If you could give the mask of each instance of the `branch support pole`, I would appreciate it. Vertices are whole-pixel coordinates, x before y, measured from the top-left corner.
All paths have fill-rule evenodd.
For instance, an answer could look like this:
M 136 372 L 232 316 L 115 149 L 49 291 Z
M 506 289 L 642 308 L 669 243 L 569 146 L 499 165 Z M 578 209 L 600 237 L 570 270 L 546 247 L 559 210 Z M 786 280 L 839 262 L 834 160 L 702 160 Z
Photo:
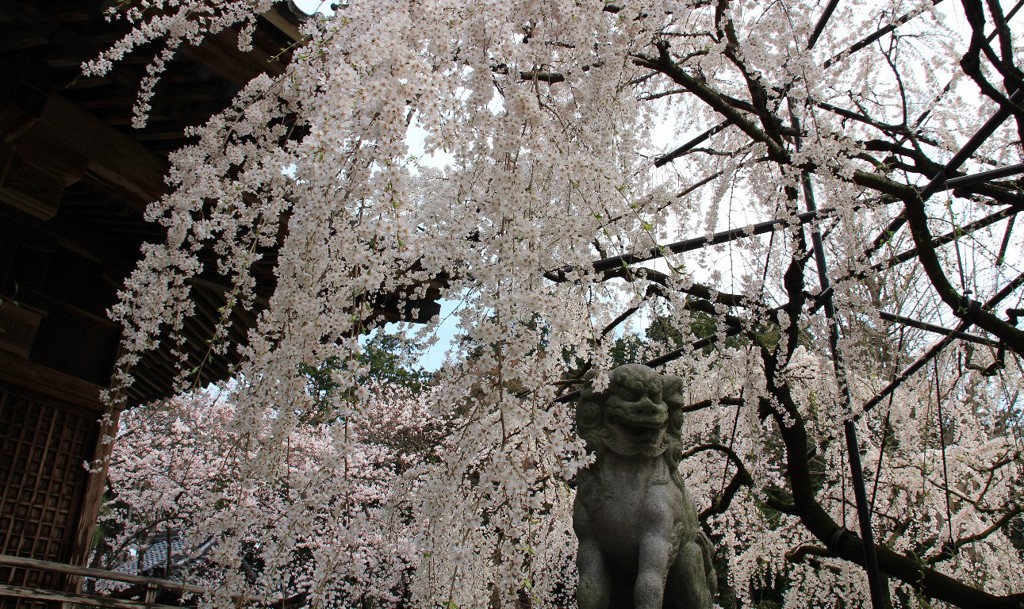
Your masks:
M 861 461 L 851 394 L 839 340 L 839 328 L 830 281 L 828 277 L 827 264 L 820 231 L 815 225 L 811 230 L 811 237 L 821 292 L 825 297 L 824 306 L 829 328 L 829 342 L 835 374 L 844 400 L 845 414 L 844 430 L 857 509 L 865 563 L 873 609 L 889 609 L 887 590 L 883 587 L 882 578 L 879 567 L 871 524 L 870 507 L 868 503 Z M 803 170 L 801 180 L 807 212 L 812 213 L 817 210 L 810 174 Z M 794 106 L 790 100 L 790 110 L 792 123 L 797 133 L 793 141 L 799 151 L 800 145 L 800 128 Z
M 887 592 L 884 587 L 876 553 L 871 525 L 870 508 L 867 497 L 854 419 L 848 418 L 844 424 L 844 428 L 852 479 L 852 483 L 857 507 L 859 526 L 863 542 L 865 565 L 872 601 L 872 606 L 876 609 L 888 609 Z

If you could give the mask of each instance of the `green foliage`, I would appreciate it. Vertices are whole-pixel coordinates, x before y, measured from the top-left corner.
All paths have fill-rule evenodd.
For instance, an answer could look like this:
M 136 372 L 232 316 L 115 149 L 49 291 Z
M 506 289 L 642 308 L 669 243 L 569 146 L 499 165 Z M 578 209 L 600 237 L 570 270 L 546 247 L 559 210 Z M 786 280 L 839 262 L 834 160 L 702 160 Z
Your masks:
M 411 344 L 394 334 L 378 332 L 371 338 L 358 358 L 359 363 L 369 366 L 369 371 L 360 377 L 360 382 L 376 382 L 409 388 L 416 392 L 420 391 L 432 378 L 431 373 L 413 364 L 420 354 L 415 345 Z
M 611 351 L 611 355 L 615 366 L 630 363 L 642 363 L 641 353 L 646 341 L 635 335 L 626 335 L 616 340 Z
M 657 352 L 662 353 L 680 348 L 689 343 L 715 335 L 718 329 L 718 322 L 712 315 L 699 311 L 690 313 L 689 328 L 682 329 L 675 319 L 667 314 L 655 317 L 642 338 L 636 335 L 626 335 L 616 340 L 612 348 L 611 354 L 615 365 L 630 363 L 643 363 L 642 353 L 645 346 L 655 347 Z M 742 336 L 728 336 L 724 342 L 725 347 L 736 348 L 747 344 L 747 339 Z M 764 340 L 769 344 L 778 343 L 779 336 L 776 329 L 764 331 Z M 706 354 L 720 347 L 716 342 L 704 348 Z M 761 341 L 761 333 L 757 337 Z
M 307 377 L 307 389 L 317 402 L 317 412 L 323 412 L 327 409 L 329 401 L 341 387 L 334 379 L 334 373 L 340 370 L 348 370 L 350 366 L 360 369 L 366 369 L 356 378 L 359 385 L 385 385 L 408 388 L 414 393 L 418 393 L 432 378 L 431 373 L 413 364 L 419 354 L 415 346 L 410 344 L 397 335 L 377 332 L 368 341 L 361 352 L 349 363 L 333 356 L 315 366 L 304 362 L 298 366 L 299 372 Z

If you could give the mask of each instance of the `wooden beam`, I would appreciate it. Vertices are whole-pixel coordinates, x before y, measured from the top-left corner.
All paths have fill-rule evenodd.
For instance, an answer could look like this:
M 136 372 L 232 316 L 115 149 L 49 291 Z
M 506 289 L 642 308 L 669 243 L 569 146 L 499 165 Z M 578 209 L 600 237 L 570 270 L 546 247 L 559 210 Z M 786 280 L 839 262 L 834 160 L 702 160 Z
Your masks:
M 27 27 L 21 26 L 19 27 L 5 30 L 0 33 L 0 53 L 10 53 L 32 49 L 36 49 L 47 45 L 50 41 L 49 37 L 45 28 L 39 27 Z
M 138 256 L 134 250 L 129 251 L 128 246 L 112 243 L 110 239 L 77 224 L 65 223 L 47 223 L 26 214 L 0 208 L 0 236 L 7 234 L 12 243 L 30 244 L 32 248 L 49 250 L 61 248 L 87 259 L 104 265 L 105 271 L 103 279 L 120 288 L 122 280 L 135 268 L 135 262 Z
M 50 93 L 38 119 L 18 136 L 15 143 L 17 154 L 44 166 L 52 166 L 64 171 L 53 155 L 68 153 L 84 160 L 84 174 L 128 206 L 131 210 L 141 216 L 147 204 L 160 198 L 165 190 L 164 177 L 167 167 L 166 162 L 124 134 L 55 93 Z M 14 86 L 34 89 L 31 84 L 22 82 Z
M 31 351 L 40 322 L 46 313 L 35 308 L 18 302 L 11 302 L 9 298 L 2 298 L 0 304 L 0 350 L 6 351 L 24 359 L 29 359 Z
M 82 178 L 85 172 L 85 160 L 73 152 L 54 147 L 45 161 L 22 157 L 17 148 L 5 174 L 0 193 L 0 201 L 44 221 L 52 219 L 58 212 L 65 189 Z
M 56 562 L 0 554 L 0 566 L 5 566 L 44 570 L 69 575 L 73 575 L 159 588 L 172 591 L 190 592 L 200 594 L 208 594 L 216 591 L 210 588 L 174 581 L 100 569 L 70 565 Z M 268 604 L 281 602 L 276 600 L 261 596 L 253 596 L 245 595 L 244 600 L 259 603 Z M 233 594 L 232 599 L 239 600 L 243 598 Z
M 202 594 L 212 592 L 209 588 L 178 582 L 127 573 L 114 572 L 95 568 L 71 565 L 50 561 L 0 554 L 0 565 L 5 566 L 48 571 L 68 575 L 93 578 L 98 580 L 117 581 L 140 586 L 153 586 L 169 590 Z
M 96 412 L 104 412 L 105 408 L 99 398 L 102 387 L 70 375 L 65 374 L 0 351 L 0 380 L 60 400 L 85 407 Z
M 7 142 L 0 141 L 0 189 L 5 182 L 6 177 L 15 155 L 15 147 Z
M 212 73 L 234 84 L 240 88 L 246 85 L 257 75 L 264 72 L 273 77 L 284 73 L 285 65 L 270 52 L 284 52 L 286 48 L 266 50 L 256 46 L 249 52 L 243 54 L 238 48 L 238 33 L 233 29 L 227 29 L 213 36 L 207 37 L 199 47 L 185 46 L 180 49 L 183 55 L 208 67 Z
M 276 6 L 272 6 L 269 10 L 261 16 L 280 31 L 289 37 L 293 41 L 297 43 L 304 40 L 305 38 L 297 27 L 280 12 Z
M 0 93 L 0 140 L 9 143 L 14 141 L 35 124 L 41 115 L 46 103 L 46 94 L 35 88 L 15 85 Z
M 181 609 L 182 606 L 174 606 L 131 600 L 89 596 L 81 594 L 58 592 L 4 584 L 0 584 L 0 596 L 10 596 L 15 598 L 48 601 L 86 605 L 111 609 Z

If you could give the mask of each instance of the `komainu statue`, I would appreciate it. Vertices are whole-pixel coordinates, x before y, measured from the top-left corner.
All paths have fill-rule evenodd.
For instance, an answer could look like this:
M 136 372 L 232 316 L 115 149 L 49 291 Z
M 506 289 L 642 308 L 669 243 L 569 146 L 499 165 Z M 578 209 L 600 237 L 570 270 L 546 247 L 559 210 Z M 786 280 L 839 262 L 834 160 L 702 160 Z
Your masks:
M 711 609 L 716 590 L 716 576 L 711 560 L 711 542 L 701 530 L 693 502 L 677 469 L 682 453 L 682 378 L 660 375 L 648 366 L 632 364 L 612 369 L 606 390 L 598 392 L 592 387 L 593 375 L 589 375 L 576 412 L 578 431 L 596 457 L 594 464 L 579 473 L 577 494 L 574 506 L 574 529 L 579 541 L 577 561 L 579 576 L 577 595 L 579 609 Z

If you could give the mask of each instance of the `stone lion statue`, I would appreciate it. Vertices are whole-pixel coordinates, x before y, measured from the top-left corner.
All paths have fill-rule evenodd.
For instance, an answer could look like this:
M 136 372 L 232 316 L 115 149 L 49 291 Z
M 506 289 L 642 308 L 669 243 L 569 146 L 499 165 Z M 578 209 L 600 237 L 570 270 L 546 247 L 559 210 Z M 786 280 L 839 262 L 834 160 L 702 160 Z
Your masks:
M 645 365 L 629 364 L 611 370 L 607 389 L 597 392 L 593 387 L 594 374 L 588 375 L 576 413 L 578 431 L 596 457 L 594 464 L 579 473 L 573 520 L 579 543 L 577 562 L 579 577 L 577 596 L 579 609 L 711 609 L 717 586 L 709 539 L 701 530 L 693 502 L 677 469 L 682 454 L 682 378 L 661 375 Z

